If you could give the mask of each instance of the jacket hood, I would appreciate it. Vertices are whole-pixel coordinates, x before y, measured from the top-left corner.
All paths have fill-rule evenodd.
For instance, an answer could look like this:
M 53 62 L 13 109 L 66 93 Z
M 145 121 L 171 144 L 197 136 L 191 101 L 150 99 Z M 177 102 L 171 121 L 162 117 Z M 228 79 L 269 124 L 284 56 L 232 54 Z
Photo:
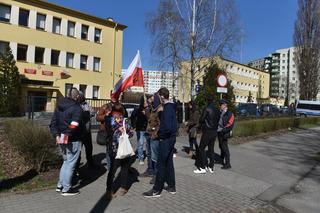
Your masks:
M 64 111 L 70 107 L 74 105 L 79 104 L 77 102 L 69 98 L 63 98 L 63 100 L 62 98 L 60 102 L 59 100 L 58 108 L 60 111 Z
M 154 95 L 153 108 L 155 109 L 160 105 L 161 105 L 160 95 L 159 97 L 158 93 L 154 93 L 153 97 Z

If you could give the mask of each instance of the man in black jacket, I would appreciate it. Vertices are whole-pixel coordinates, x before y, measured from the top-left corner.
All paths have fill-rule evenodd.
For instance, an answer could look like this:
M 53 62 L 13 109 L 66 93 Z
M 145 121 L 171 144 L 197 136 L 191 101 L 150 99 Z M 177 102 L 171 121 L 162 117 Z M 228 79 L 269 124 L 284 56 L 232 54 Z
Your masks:
M 63 155 L 63 164 L 61 168 L 60 173 L 59 180 L 57 186 L 56 191 L 61 193 L 64 196 L 70 196 L 79 194 L 79 192 L 71 188 L 71 182 L 74 170 L 81 150 L 81 136 L 82 126 L 81 122 L 82 118 L 82 110 L 80 105 L 78 101 L 79 95 L 79 91 L 75 88 L 71 88 L 68 94 L 67 98 L 63 98 L 58 104 L 51 121 L 50 127 L 51 133 L 56 139 L 56 143 L 59 144 Z
M 198 170 L 194 170 L 194 173 L 199 174 L 205 174 L 207 170 L 211 173 L 213 173 L 214 161 L 214 147 L 215 139 L 217 135 L 218 124 L 220 116 L 220 111 L 215 107 L 214 103 L 214 99 L 212 95 L 209 95 L 207 98 L 208 106 L 203 110 L 200 121 L 200 126 L 202 129 L 202 134 L 199 147 L 198 150 L 196 162 L 195 164 Z M 210 161 L 208 165 L 207 158 L 205 151 L 206 146 L 208 146 L 208 154 Z
M 177 129 L 177 122 L 174 103 L 169 102 L 169 90 L 166 88 L 161 88 L 158 92 L 162 102 L 163 106 L 163 110 L 160 115 L 160 128 L 158 132 L 159 144 L 159 150 L 157 162 L 157 170 L 155 183 L 153 187 L 150 191 L 143 193 L 144 197 L 160 197 L 163 189 L 167 191 L 172 194 L 176 194 L 175 175 L 173 161 L 173 155 L 176 135 Z M 168 186 L 164 187 L 164 182 L 167 182 Z
M 219 145 L 221 152 L 221 158 L 223 166 L 221 169 L 229 169 L 231 168 L 230 159 L 230 154 L 228 146 L 228 139 L 231 135 L 230 131 L 231 132 L 233 128 L 234 124 L 234 120 L 235 118 L 232 112 L 228 111 L 228 103 L 225 99 L 221 99 L 219 103 L 220 103 L 221 116 L 219 122 L 218 131 L 218 135 Z

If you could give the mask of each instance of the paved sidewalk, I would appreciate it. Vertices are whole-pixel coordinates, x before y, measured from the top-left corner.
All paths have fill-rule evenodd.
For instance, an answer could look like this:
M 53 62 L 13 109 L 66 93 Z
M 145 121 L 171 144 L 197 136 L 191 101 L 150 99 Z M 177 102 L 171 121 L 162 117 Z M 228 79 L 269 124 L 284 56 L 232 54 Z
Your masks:
M 231 146 L 231 154 L 232 170 L 226 171 L 220 169 L 220 165 L 216 165 L 214 174 L 197 175 L 193 174 L 193 160 L 189 159 L 184 152 L 179 151 L 178 156 L 174 159 L 177 183 L 177 195 L 172 195 L 164 191 L 159 199 L 144 198 L 141 194 L 152 187 L 149 183 L 149 178 L 138 177 L 138 182 L 134 182 L 127 195 L 115 198 L 108 204 L 105 198 L 105 188 L 106 174 L 100 173 L 91 181 L 80 188 L 81 194 L 74 197 L 64 197 L 52 190 L 43 191 L 29 194 L 11 195 L 0 198 L 0 212 L 22 212 L 26 213 L 33 212 L 150 212 L 156 213 L 161 212 L 287 212 L 291 209 L 296 212 L 311 212 L 318 207 L 314 202 L 320 203 L 316 198 L 319 192 L 319 173 L 310 171 L 319 168 L 312 157 L 320 150 L 320 128 L 311 130 L 299 131 L 283 135 L 236 146 Z M 95 144 L 94 149 L 96 158 L 102 159 L 105 148 Z M 179 137 L 177 141 L 177 148 L 181 151 L 182 146 L 188 144 L 186 137 Z M 299 183 L 304 187 L 304 194 L 293 193 L 291 189 Z M 305 203 L 298 208 L 294 199 L 308 199 L 309 203 Z M 132 166 L 142 173 L 146 166 L 141 166 L 136 163 Z M 287 209 L 278 206 L 283 204 Z M 219 152 L 217 144 L 215 151 Z M 292 197 L 287 197 L 289 192 Z M 305 180 L 304 176 L 310 178 Z M 91 174 L 88 170 L 86 174 Z M 311 185 L 312 189 L 307 187 Z

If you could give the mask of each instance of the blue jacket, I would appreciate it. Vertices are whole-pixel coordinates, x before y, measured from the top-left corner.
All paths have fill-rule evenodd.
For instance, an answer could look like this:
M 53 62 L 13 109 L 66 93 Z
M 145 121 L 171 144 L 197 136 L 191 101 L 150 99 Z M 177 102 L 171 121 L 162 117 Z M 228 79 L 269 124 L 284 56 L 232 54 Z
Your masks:
M 83 128 L 82 119 L 82 109 L 79 103 L 71 99 L 67 98 L 64 98 L 59 101 L 57 108 L 56 108 L 50 124 L 50 130 L 53 137 L 60 136 L 61 133 L 65 134 L 69 136 L 68 141 L 68 142 L 72 142 L 81 140 L 82 132 Z
M 159 139 L 164 139 L 177 136 L 176 135 L 177 129 L 177 121 L 176 116 L 175 107 L 173 103 L 166 103 L 164 106 L 160 116 L 160 128 L 158 132 L 158 135 Z

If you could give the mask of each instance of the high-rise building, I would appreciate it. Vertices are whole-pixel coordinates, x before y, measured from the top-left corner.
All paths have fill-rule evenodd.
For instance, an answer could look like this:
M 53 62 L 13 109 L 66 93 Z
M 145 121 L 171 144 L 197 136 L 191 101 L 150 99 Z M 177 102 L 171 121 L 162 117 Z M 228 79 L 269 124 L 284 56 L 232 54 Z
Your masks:
M 145 92 L 149 94 L 153 94 L 159 90 L 160 88 L 165 87 L 170 91 L 170 96 L 171 98 L 179 96 L 178 95 L 179 88 L 177 77 L 175 77 L 179 74 L 177 73 L 176 72 L 174 76 L 173 73 L 169 71 L 151 70 L 143 70 L 144 78 L 144 84 L 145 84 L 144 88 Z M 143 92 L 143 88 L 141 87 L 131 87 L 129 90 L 133 92 Z M 173 88 L 172 90 L 173 84 L 172 86 L 173 81 L 175 82 L 174 89 L 174 93 L 172 94 Z M 124 68 L 121 73 L 124 74 L 126 70 Z
M 291 48 L 279 49 L 274 52 L 267 57 L 249 62 L 248 65 L 255 68 L 261 69 L 262 66 L 265 72 L 266 71 L 270 73 L 270 97 L 272 98 L 285 100 L 288 99 L 288 103 L 294 103 L 299 97 L 299 81 L 297 69 L 294 58 L 295 54 L 295 47 L 289 47 Z

